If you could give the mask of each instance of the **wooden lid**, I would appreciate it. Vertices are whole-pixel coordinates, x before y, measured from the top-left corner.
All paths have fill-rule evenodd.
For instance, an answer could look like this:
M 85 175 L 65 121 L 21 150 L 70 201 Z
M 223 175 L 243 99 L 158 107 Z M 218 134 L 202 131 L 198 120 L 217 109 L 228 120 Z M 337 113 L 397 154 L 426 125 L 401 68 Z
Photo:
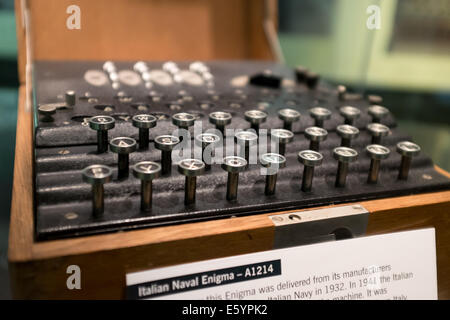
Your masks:
M 75 1 L 61 0 L 15 0 L 19 58 L 19 75 L 22 83 L 25 78 L 26 47 L 31 47 L 31 60 L 201 60 L 224 59 L 273 59 L 263 28 L 264 1 L 256 0 L 139 0 L 79 0 Z M 80 9 L 80 29 L 69 29 L 67 25 L 74 13 L 69 7 L 75 3 Z M 274 1 L 269 1 L 273 10 L 276 6 Z M 28 32 L 25 27 L 25 21 L 29 21 Z

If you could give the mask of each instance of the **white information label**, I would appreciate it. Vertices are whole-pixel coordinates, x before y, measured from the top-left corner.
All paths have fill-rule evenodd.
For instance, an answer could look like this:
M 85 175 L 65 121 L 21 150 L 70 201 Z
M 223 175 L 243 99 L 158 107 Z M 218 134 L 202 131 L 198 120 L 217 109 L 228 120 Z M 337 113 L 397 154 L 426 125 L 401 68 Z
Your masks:
M 359 299 L 437 299 L 436 253 L 435 248 L 435 229 L 423 229 L 417 230 L 309 245 L 236 256 L 126 274 L 127 297 L 131 299 L 235 299 L 287 299 L 291 300 L 322 299 L 354 300 Z

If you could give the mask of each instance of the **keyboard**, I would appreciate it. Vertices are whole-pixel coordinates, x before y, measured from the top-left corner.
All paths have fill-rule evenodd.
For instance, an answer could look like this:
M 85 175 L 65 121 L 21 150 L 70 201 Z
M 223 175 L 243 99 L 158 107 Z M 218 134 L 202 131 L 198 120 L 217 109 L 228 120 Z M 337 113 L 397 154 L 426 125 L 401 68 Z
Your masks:
M 318 74 L 303 67 L 291 68 L 270 62 L 254 61 L 169 62 L 133 61 L 35 61 L 33 68 L 34 154 L 36 240 L 41 241 L 212 219 L 217 219 L 421 193 L 450 189 L 450 180 L 437 172 L 432 161 L 409 136 L 401 132 L 388 106 L 383 105 L 383 97 L 349 92 L 344 85 L 334 86 L 320 79 Z

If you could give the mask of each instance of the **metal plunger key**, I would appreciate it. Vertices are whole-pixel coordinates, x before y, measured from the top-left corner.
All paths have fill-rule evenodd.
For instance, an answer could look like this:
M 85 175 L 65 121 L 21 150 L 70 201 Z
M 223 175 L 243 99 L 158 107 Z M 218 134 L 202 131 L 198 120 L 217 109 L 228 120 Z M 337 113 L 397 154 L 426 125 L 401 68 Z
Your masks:
M 141 114 L 133 116 L 132 121 L 132 125 L 137 128 L 139 129 L 139 149 L 144 150 L 142 149 L 147 149 L 149 144 L 149 129 L 150 129 L 156 126 L 157 122 L 157 118 L 155 116 L 146 114 Z
M 196 118 L 193 114 L 187 113 L 181 112 L 183 113 L 178 113 L 173 115 L 172 118 L 172 123 L 178 127 L 178 128 L 188 130 L 190 126 L 193 126 Z
M 319 151 L 320 143 L 322 141 L 326 140 L 328 135 L 328 131 L 324 129 L 319 127 L 309 127 L 307 128 L 306 128 L 304 133 L 306 138 L 310 140 L 310 144 L 309 148 L 314 151 Z
M 113 129 L 115 125 L 115 121 L 114 117 L 101 115 L 99 116 L 95 116 L 89 119 L 89 124 L 90 128 L 97 131 L 97 147 L 98 153 L 102 153 L 108 151 L 108 130 Z
M 389 157 L 390 151 L 388 148 L 381 145 L 373 144 L 366 146 L 366 151 L 371 159 L 371 161 L 369 173 L 367 182 L 373 184 L 377 183 L 380 169 L 380 166 L 381 160 L 385 159 Z
M 396 148 L 398 153 L 402 156 L 401 161 L 399 172 L 398 179 L 402 180 L 406 180 L 408 177 L 409 170 L 411 165 L 412 157 L 416 156 L 420 153 L 421 149 L 420 146 L 414 143 L 407 141 L 403 141 L 398 143 Z
M 158 163 L 150 161 L 143 161 L 134 165 L 133 170 L 133 174 L 135 178 L 141 180 L 141 207 L 140 205 L 142 211 L 147 211 L 151 210 L 152 202 L 152 180 L 159 177 L 161 172 L 161 167 Z
M 228 156 L 223 159 L 222 168 L 228 172 L 227 189 L 227 194 L 226 196 L 227 200 L 233 200 L 237 199 L 238 184 L 239 176 L 239 172 L 244 171 L 247 165 L 247 161 L 244 158 L 236 156 Z
M 118 137 L 110 140 L 110 150 L 113 152 L 118 154 L 118 177 L 119 179 L 128 177 L 129 173 L 129 154 L 136 151 L 137 145 L 135 140 L 131 138 L 127 137 Z
M 268 115 L 264 112 L 259 110 L 249 110 L 244 113 L 244 116 L 246 121 L 250 122 L 251 126 L 251 128 L 255 130 L 258 135 L 258 133 L 260 124 L 266 121 Z
M 265 195 L 271 195 L 275 194 L 276 185 L 278 170 L 286 166 L 286 159 L 283 155 L 275 153 L 268 153 L 261 155 L 260 160 L 261 164 L 265 169 L 266 180 L 265 191 Z
M 170 135 L 162 135 L 157 137 L 156 137 L 154 141 L 156 149 L 161 150 L 161 155 L 162 173 L 163 175 L 171 173 L 172 161 L 172 149 L 181 141 L 178 137 Z
M 217 135 L 212 133 L 203 133 L 196 136 L 195 141 L 196 145 L 201 147 L 202 151 L 202 160 L 205 164 L 205 170 L 210 170 L 211 168 L 212 160 L 215 155 L 215 148 L 219 143 L 221 138 Z M 210 152 L 210 153 L 205 156 L 205 151 L 209 146 Z
M 248 166 L 250 162 L 250 147 L 256 145 L 258 140 L 258 136 L 254 132 L 248 131 L 240 131 L 235 134 L 235 140 L 241 149 L 239 151 L 241 156 L 243 155 L 246 161 Z M 242 154 L 242 147 L 244 150 L 244 154 Z
M 346 147 L 338 147 L 333 150 L 333 155 L 336 160 L 338 160 L 338 168 L 336 178 L 335 187 L 344 187 L 346 182 L 346 178 L 348 173 L 348 167 L 349 163 L 354 161 L 358 158 L 358 153 L 356 150 Z
M 279 149 L 278 153 L 282 155 L 285 155 L 286 149 L 286 145 L 291 142 L 292 142 L 294 138 L 294 134 L 290 131 L 285 129 L 272 129 L 270 132 L 271 136 L 271 140 L 272 138 L 277 144 L 278 142 L 278 149 Z
M 298 161 L 304 165 L 304 169 L 302 179 L 302 191 L 307 192 L 312 189 L 312 185 L 314 173 L 314 168 L 321 165 L 323 160 L 323 155 L 318 152 L 311 150 L 303 150 L 298 153 Z
M 179 162 L 178 166 L 178 170 L 181 174 L 185 175 L 185 199 L 184 201 L 186 205 L 189 205 L 195 203 L 196 187 L 196 180 L 197 176 L 202 174 L 205 170 L 205 164 L 201 160 L 195 159 L 184 159 Z
M 350 125 L 345 124 L 343 125 L 339 125 L 336 129 L 337 134 L 341 137 L 341 146 L 347 147 L 351 147 L 352 141 L 352 140 L 357 138 L 359 135 L 359 131 L 360 130 L 355 127 Z
M 358 118 L 359 118 L 361 113 L 359 109 L 355 107 L 351 106 L 344 106 L 339 109 L 340 115 L 344 117 L 345 121 L 344 123 L 349 125 L 353 125 L 354 121 Z
M 83 181 L 92 185 L 92 195 L 93 211 L 94 215 L 99 215 L 103 213 L 104 209 L 104 189 L 103 184 L 111 181 L 112 175 L 112 170 L 110 167 L 102 165 L 92 165 L 82 170 L 82 177 Z
M 209 114 L 209 122 L 215 125 L 216 129 L 220 131 L 225 141 L 225 126 L 231 123 L 232 119 L 232 115 L 227 112 L 217 111 Z
M 377 105 L 373 105 L 368 108 L 368 112 L 371 117 L 372 117 L 372 122 L 375 123 L 380 123 L 382 119 L 388 115 L 389 114 L 389 110 L 386 108 L 382 106 Z
M 387 136 L 390 132 L 390 131 L 389 127 L 379 123 L 371 123 L 367 125 L 367 129 L 369 133 L 372 137 L 372 139 L 371 143 L 374 144 L 381 144 L 381 138 Z
M 296 110 L 288 108 L 283 108 L 285 109 L 280 109 L 278 112 L 278 117 L 282 120 L 284 124 L 283 127 L 285 130 L 288 130 L 292 131 L 292 124 L 295 122 L 300 120 L 301 116 L 300 112 Z
M 310 114 L 310 115 L 315 121 L 315 122 L 314 126 L 319 127 L 323 127 L 324 125 L 324 121 L 331 118 L 332 113 L 331 112 L 331 111 L 325 108 L 321 107 L 314 107 L 309 110 Z

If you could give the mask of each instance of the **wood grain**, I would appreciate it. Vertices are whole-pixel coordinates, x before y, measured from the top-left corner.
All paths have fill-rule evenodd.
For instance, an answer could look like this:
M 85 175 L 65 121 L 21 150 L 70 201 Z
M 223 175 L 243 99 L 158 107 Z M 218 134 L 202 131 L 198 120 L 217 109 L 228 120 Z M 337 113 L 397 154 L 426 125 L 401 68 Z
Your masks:
M 9 263 L 12 291 L 15 298 L 52 299 L 76 299 L 83 298 L 122 299 L 125 294 L 125 274 L 128 272 L 272 249 L 273 245 L 274 227 L 268 216 L 273 214 L 264 214 L 171 226 L 77 238 L 42 242 L 34 242 L 32 175 L 32 116 L 24 109 L 24 90 L 21 86 L 19 100 L 15 163 L 9 244 Z M 450 191 L 360 202 L 370 213 L 367 235 L 429 227 L 436 227 L 439 299 L 450 299 Z M 72 264 L 80 266 L 82 273 L 82 290 L 66 290 L 66 267 Z M 448 176 L 446 172 L 437 168 L 437 170 Z
M 140 0 L 97 0 L 93 1 L 85 0 L 25 0 L 30 14 L 32 53 L 33 59 L 50 60 L 200 60 L 223 59 L 274 59 L 265 36 L 262 24 L 264 1 L 256 0 Z M 24 82 L 25 62 L 25 35 L 22 18 L 22 0 L 15 0 L 19 55 L 19 73 L 22 83 Z M 69 16 L 65 9 L 74 3 L 81 8 L 81 30 L 69 30 L 66 26 L 66 20 Z M 271 19 L 277 19 L 274 14 Z

